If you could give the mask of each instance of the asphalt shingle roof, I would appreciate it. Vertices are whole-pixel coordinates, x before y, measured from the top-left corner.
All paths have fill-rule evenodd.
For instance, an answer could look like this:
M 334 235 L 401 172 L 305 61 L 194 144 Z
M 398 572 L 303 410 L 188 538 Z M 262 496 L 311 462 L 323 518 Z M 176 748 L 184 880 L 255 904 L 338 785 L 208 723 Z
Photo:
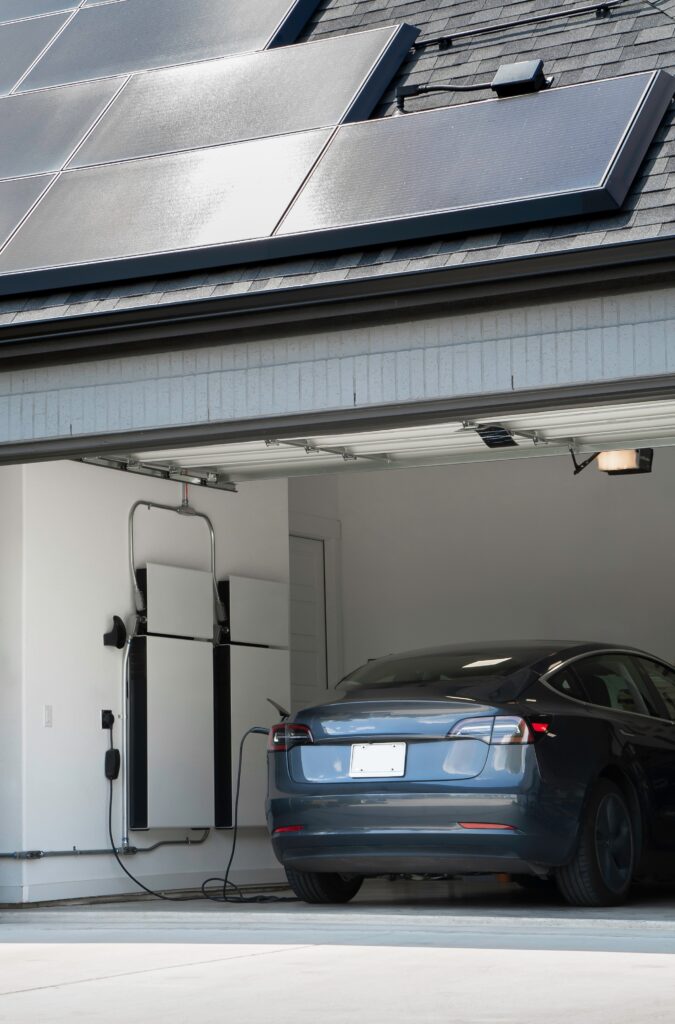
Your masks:
M 147 280 L 92 287 L 46 295 L 22 296 L 0 300 L 0 326 L 222 297 L 393 274 L 457 266 L 470 267 L 484 262 L 633 241 L 675 238 L 675 109 L 671 107 L 653 142 L 623 208 L 615 214 L 429 240 L 416 243 Z M 495 34 L 459 40 L 448 51 L 431 47 L 411 54 L 395 83 L 466 84 L 489 80 L 499 64 L 539 56 L 558 86 L 660 68 L 675 72 L 675 0 L 628 0 L 608 17 L 598 19 L 593 12 L 578 18 L 563 17 L 540 25 L 506 28 Z M 309 39 L 404 21 L 419 26 L 421 39 L 524 18 L 579 6 L 579 0 L 549 3 L 544 0 L 519 0 L 510 4 L 493 0 L 324 0 L 302 37 Z M 394 82 L 375 115 L 390 115 L 394 108 Z M 448 94 L 449 103 L 485 98 L 480 94 Z M 438 97 L 419 97 L 414 109 L 438 105 Z

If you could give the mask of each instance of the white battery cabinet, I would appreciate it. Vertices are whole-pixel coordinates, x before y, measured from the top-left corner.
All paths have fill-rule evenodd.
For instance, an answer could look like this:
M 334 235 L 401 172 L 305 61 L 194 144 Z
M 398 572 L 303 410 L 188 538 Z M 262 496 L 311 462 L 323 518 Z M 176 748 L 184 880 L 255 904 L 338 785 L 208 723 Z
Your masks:
M 205 828 L 215 826 L 214 801 L 214 748 L 213 651 L 210 643 L 163 637 L 147 636 L 147 827 L 179 827 Z
M 130 827 L 134 829 L 232 827 L 240 737 L 252 726 L 271 726 L 279 717 L 267 697 L 287 707 L 290 697 L 288 585 L 276 582 L 232 577 L 217 586 L 227 613 L 227 631 L 218 630 L 222 642 L 214 642 L 215 611 L 213 576 L 207 572 L 149 563 L 137 572 L 147 611 L 145 632 L 134 637 L 130 644 L 128 690 Z M 239 808 L 239 824 L 252 827 L 264 826 L 267 777 L 265 737 L 255 734 L 246 741 Z
M 147 633 L 212 640 L 214 627 L 214 599 L 213 578 L 210 572 L 149 563 L 145 571 L 145 587 L 147 611 Z

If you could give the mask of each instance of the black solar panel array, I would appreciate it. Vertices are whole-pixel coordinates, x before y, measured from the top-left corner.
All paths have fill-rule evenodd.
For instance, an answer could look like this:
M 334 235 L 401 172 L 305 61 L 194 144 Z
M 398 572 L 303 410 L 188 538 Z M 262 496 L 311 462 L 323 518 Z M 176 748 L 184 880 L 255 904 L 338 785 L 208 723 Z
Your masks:
M 21 89 L 38 88 L 257 50 L 293 41 L 318 4 L 318 0 L 233 0 L 227 3 L 216 0 L 120 0 L 119 2 L 85 6 L 79 10 L 22 83 Z
M 673 93 L 673 79 L 664 72 L 638 74 L 512 98 L 453 106 L 374 121 L 366 121 L 418 34 L 413 26 L 392 26 L 288 47 L 320 0 L 0 0 L 0 293 L 56 287 L 367 245 L 615 209 L 621 204 Z
M 81 5 L 81 0 L 0 0 L 0 94 L 59 85 L 280 46 L 294 42 L 320 0 L 91 0 Z
M 311 130 L 183 152 L 108 163 L 63 171 L 0 254 L 0 289 L 3 293 L 142 276 L 415 238 L 438 234 L 618 209 L 673 95 L 673 80 L 665 71 L 620 77 L 530 95 L 450 107 L 379 120 Z M 29 179 L 35 193 L 45 179 Z M 303 53 L 317 44 L 302 44 Z
M 0 250 L 16 232 L 14 253 L 44 265 L 114 259 L 123 251 L 130 257 L 151 247 L 179 249 L 271 233 L 325 145 L 329 134 L 312 131 L 369 115 L 418 34 L 411 26 L 392 26 L 311 43 L 213 58 L 212 51 L 244 46 L 237 26 L 246 25 L 245 39 L 266 47 L 289 31 L 287 22 L 305 19 L 317 0 L 257 0 L 253 15 L 246 0 L 203 0 L 178 6 L 171 0 L 117 0 L 90 8 L 125 24 L 125 9 L 144 14 L 135 52 L 144 51 L 143 65 L 181 58 L 182 63 L 158 69 L 87 79 L 95 63 L 97 73 L 118 72 L 123 61 L 109 59 L 96 41 L 74 57 L 72 74 L 82 81 L 31 89 L 36 80 L 52 83 L 51 47 L 22 82 L 33 56 L 16 47 L 4 67 L 11 93 L 0 98 Z M 41 47 L 59 27 L 66 27 L 53 46 L 65 40 L 84 12 L 36 17 L 0 24 L 0 50 L 7 33 L 26 33 Z M 189 8 L 193 29 L 203 14 L 198 34 L 159 35 L 168 42 L 160 47 L 150 15 L 162 3 L 163 25 L 176 25 Z M 0 0 L 0 17 L 15 10 L 8 0 Z M 325 88 L 326 68 L 333 69 L 330 89 Z M 218 20 L 220 36 L 206 29 Z M 255 142 L 270 137 L 267 148 Z M 225 143 L 240 144 L 225 152 Z

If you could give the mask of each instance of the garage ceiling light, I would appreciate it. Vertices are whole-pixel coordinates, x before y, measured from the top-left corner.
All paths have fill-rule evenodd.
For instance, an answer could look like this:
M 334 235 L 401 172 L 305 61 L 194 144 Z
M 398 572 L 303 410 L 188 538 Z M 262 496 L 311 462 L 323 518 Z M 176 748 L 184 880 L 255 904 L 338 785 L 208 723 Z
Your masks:
M 570 446 L 570 453 L 574 467 L 574 475 L 577 475 L 593 462 L 597 462 L 599 470 L 609 475 L 626 475 L 650 473 L 652 469 L 653 455 L 653 448 L 600 451 L 593 453 L 581 462 L 577 460 L 573 446 Z
M 623 475 L 647 473 L 651 472 L 653 459 L 653 448 L 643 449 L 615 450 L 599 452 L 597 458 L 597 465 L 599 470 L 610 475 Z

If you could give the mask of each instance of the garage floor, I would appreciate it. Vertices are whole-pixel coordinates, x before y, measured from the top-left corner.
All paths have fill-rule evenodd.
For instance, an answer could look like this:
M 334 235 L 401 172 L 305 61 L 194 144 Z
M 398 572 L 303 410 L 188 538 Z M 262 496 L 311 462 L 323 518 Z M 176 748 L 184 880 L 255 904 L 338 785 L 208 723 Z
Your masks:
M 548 1024 L 582 1020 L 587 1024 L 626 1024 L 648 1018 L 651 1022 L 672 1021 L 675 999 L 675 894 L 640 893 L 629 906 L 616 910 L 578 911 L 497 883 L 369 883 L 365 885 L 358 899 L 345 908 L 312 908 L 302 904 L 222 907 L 197 901 L 181 904 L 147 902 L 5 911 L 0 916 L 0 1023 L 5 1024 L 59 1024 L 75 1020 L 135 1024 L 162 1022 L 319 1021 L 331 1024 L 361 1017 L 370 1024 L 449 1021 L 458 1024 L 528 1024 L 545 1016 Z

